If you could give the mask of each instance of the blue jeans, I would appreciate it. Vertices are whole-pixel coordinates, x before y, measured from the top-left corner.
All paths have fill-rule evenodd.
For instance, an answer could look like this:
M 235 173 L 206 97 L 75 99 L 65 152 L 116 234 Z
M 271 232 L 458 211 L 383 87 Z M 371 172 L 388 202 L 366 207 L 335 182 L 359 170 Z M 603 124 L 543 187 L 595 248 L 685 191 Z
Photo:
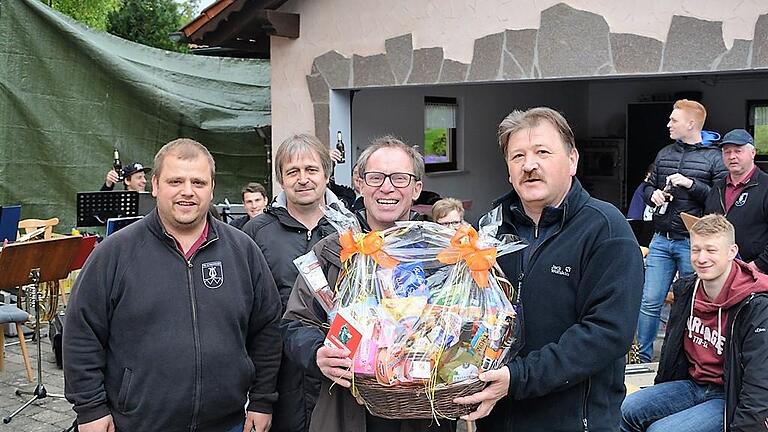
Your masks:
M 650 362 L 653 352 L 653 345 L 658 331 L 660 311 L 675 275 L 677 272 L 682 277 L 692 274 L 693 270 L 690 260 L 690 239 L 670 240 L 665 236 L 657 233 L 653 236 L 646 259 L 645 281 L 638 323 L 637 336 L 639 347 L 640 362 Z
M 621 407 L 621 418 L 620 431 L 625 432 L 659 432 L 664 431 L 687 432 L 723 432 L 723 426 L 725 404 L 723 388 L 715 385 L 701 385 L 689 380 L 681 380 L 662 383 L 641 390 L 631 394 L 626 397 Z
M 245 426 L 245 422 L 243 420 L 243 422 L 225 431 L 226 432 L 243 432 L 244 426 Z

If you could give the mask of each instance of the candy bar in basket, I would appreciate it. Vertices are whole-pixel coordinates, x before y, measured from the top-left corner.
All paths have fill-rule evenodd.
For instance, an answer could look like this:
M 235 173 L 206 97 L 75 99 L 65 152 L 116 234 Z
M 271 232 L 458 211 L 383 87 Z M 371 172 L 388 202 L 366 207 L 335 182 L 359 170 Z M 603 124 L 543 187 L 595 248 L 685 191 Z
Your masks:
M 467 413 L 474 408 L 453 404 L 453 398 L 481 391 L 483 384 L 477 378 L 480 372 L 504 366 L 517 352 L 522 344 L 522 311 L 514 289 L 495 264 L 497 256 L 518 251 L 526 245 L 512 237 L 500 240 L 494 237 L 501 221 L 500 210 L 493 211 L 481 221 L 479 232 L 468 225 L 454 230 L 429 222 L 402 222 L 384 231 L 363 233 L 352 215 L 328 208 L 325 215 L 340 233 L 342 271 L 333 289 L 324 281 L 311 284 L 320 303 L 327 309 L 330 325 L 326 345 L 347 348 L 353 361 L 354 375 L 352 391 L 360 396 L 372 414 L 387 418 L 454 418 Z M 349 336 L 360 334 L 359 340 Z

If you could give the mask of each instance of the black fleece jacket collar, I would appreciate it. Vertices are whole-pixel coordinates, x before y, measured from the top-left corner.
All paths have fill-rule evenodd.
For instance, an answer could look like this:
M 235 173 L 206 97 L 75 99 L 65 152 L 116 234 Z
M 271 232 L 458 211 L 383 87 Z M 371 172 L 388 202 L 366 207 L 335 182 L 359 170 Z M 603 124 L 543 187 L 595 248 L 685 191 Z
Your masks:
M 159 216 L 158 210 L 156 207 L 152 212 L 145 216 L 149 230 L 153 234 L 162 242 L 175 249 L 176 245 L 174 237 L 165 229 Z M 206 213 L 206 219 L 209 227 L 206 240 L 204 244 L 219 238 L 219 232 L 215 222 L 216 221 L 210 213 Z
M 571 219 L 589 200 L 589 196 L 576 177 L 572 177 L 572 185 L 561 206 L 556 208 L 551 206 L 546 206 L 542 214 L 541 223 L 547 225 L 559 220 L 564 223 Z M 494 208 L 503 204 L 502 211 L 504 215 L 504 220 L 514 220 L 534 225 L 533 221 L 524 212 L 520 198 L 515 189 L 494 201 L 491 206 Z M 523 221 L 523 218 L 528 220 Z

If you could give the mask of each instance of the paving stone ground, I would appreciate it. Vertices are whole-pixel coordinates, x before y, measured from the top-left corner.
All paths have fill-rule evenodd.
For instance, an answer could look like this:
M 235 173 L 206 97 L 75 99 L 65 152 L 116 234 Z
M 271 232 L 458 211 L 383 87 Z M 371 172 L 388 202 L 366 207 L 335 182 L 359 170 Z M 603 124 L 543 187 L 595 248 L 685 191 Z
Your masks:
M 71 426 L 75 416 L 71 404 L 64 399 L 48 397 L 34 402 L 14 418 L 10 424 L 0 424 L 0 432 L 10 431 L 17 432 L 62 432 Z M 5 417 L 32 397 L 27 395 L 19 396 L 15 395 L 16 388 L 30 391 L 34 390 L 35 385 L 27 382 L 23 364 L 18 343 L 5 347 L 5 370 L 0 373 L 0 417 Z M 43 382 L 48 393 L 63 394 L 64 390 L 64 382 L 63 371 L 56 366 L 55 359 L 47 333 L 47 327 L 43 332 L 41 343 Z M 27 336 L 35 380 L 37 376 L 37 353 L 36 344 L 29 340 L 32 336 Z M 640 380 L 637 384 L 648 385 L 652 382 L 653 374 L 647 374 L 641 378 L 634 378 Z M 655 345 L 655 358 L 657 358 L 663 334 L 661 330 Z M 467 432 L 466 422 L 459 420 L 457 432 Z M 6 344 L 17 341 L 16 337 L 6 337 Z
M 71 404 L 64 399 L 48 397 L 34 402 L 15 417 L 7 424 L 0 423 L 0 432 L 10 431 L 17 432 L 61 432 L 71 426 L 75 416 Z M 15 344 L 5 348 L 5 370 L 0 373 L 0 417 L 5 417 L 15 410 L 32 397 L 27 395 L 19 396 L 15 394 L 16 389 L 31 391 L 35 389 L 35 384 L 27 381 L 19 346 Z M 42 379 L 48 393 L 59 394 L 64 394 L 64 382 L 63 371 L 57 368 L 53 351 L 45 327 L 42 331 L 41 347 L 42 369 Z M 27 343 L 32 360 L 33 372 L 33 379 L 37 380 L 37 353 L 36 344 L 30 340 L 32 336 L 27 336 Z M 17 342 L 17 337 L 6 337 L 6 343 Z

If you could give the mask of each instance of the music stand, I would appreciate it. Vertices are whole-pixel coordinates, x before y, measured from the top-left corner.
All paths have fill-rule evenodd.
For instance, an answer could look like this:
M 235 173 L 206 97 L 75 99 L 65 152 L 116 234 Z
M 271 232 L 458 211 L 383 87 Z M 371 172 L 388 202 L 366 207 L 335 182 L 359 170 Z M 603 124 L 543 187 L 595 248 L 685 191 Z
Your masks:
M 63 318 L 65 311 L 60 311 L 54 316 L 49 324 L 49 337 L 55 356 L 56 364 L 59 369 L 63 368 L 62 347 L 62 338 L 64 322 Z M 94 249 L 96 245 L 97 236 L 84 236 L 76 253 L 71 261 L 70 272 L 81 269 L 88 257 Z M 60 293 L 66 307 L 67 300 L 65 293 L 63 289 Z
M 96 192 L 77 192 L 77 226 L 81 227 L 104 226 L 108 218 L 115 218 L 137 216 L 139 207 L 139 192 L 133 191 L 100 191 Z
M 16 241 L 17 237 L 18 223 L 20 219 L 21 211 L 21 205 L 15 205 L 13 206 L 4 206 L 0 207 L 0 242 L 7 240 L 10 242 Z
M 58 238 L 9 244 L 0 251 L 0 288 L 8 288 L 30 284 L 24 288 L 26 295 L 31 296 L 35 305 L 35 316 L 39 323 L 40 312 L 39 283 L 63 279 L 67 277 L 73 257 L 78 250 L 82 240 L 82 236 L 68 236 Z M 63 398 L 63 395 L 53 394 L 47 392 L 42 380 L 42 361 L 41 350 L 40 325 L 36 325 L 34 330 L 37 348 L 37 383 L 34 391 L 30 392 L 16 390 L 16 395 L 21 396 L 25 394 L 33 395 L 32 399 L 28 400 L 11 414 L 3 419 L 3 423 L 7 424 L 24 409 L 36 400 L 51 397 Z

